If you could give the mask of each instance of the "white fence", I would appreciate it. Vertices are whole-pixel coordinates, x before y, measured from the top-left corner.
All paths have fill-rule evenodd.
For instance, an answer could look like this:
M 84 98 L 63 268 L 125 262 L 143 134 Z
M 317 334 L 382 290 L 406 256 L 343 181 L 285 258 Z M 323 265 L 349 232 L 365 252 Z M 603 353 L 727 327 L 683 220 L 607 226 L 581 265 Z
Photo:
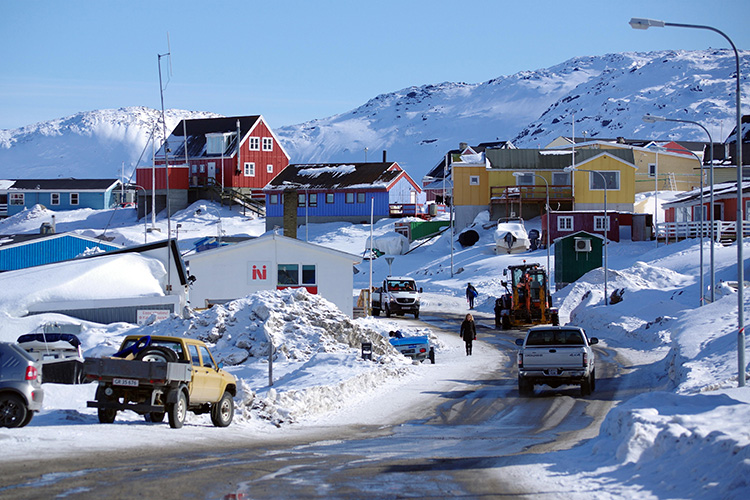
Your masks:
M 710 238 L 711 234 L 711 221 L 706 221 L 702 222 L 696 221 L 690 221 L 688 222 L 669 222 L 657 224 L 657 234 L 659 239 L 663 239 L 667 241 L 691 238 L 699 238 L 702 232 L 704 237 Z M 714 234 L 717 241 L 728 238 L 731 239 L 736 239 L 736 223 L 733 221 L 714 221 Z M 742 221 L 743 238 L 750 236 L 750 221 Z

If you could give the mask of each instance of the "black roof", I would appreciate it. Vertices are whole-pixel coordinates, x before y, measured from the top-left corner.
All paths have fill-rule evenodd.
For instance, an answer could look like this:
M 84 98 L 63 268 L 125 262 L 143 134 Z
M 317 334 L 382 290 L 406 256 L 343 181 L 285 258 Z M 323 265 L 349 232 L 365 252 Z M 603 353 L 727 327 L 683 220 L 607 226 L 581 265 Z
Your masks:
M 86 179 L 64 178 L 58 178 L 56 179 L 21 179 L 15 180 L 13 184 L 9 189 L 32 190 L 38 189 L 45 190 L 106 190 L 119 181 L 118 179 Z
M 269 190 L 278 190 L 299 188 L 304 189 L 341 189 L 364 186 L 374 186 L 380 184 L 384 187 L 391 182 L 404 171 L 394 162 L 369 162 L 367 163 L 313 164 L 292 164 L 280 172 L 264 189 Z M 389 170 L 394 164 L 396 168 Z M 285 181 L 291 185 L 285 186 Z
M 206 154 L 206 134 L 211 134 L 236 133 L 238 129 L 237 123 L 239 119 L 239 128 L 241 137 L 245 136 L 257 123 L 261 119 L 260 114 L 251 116 L 208 118 L 182 120 L 175 127 L 167 141 L 170 149 L 169 156 L 177 160 L 184 159 L 185 155 L 185 142 L 187 146 L 188 157 L 193 158 L 206 156 L 215 157 L 222 156 L 221 152 L 210 155 Z M 237 146 L 237 138 L 234 134 L 223 152 L 223 156 L 230 157 L 234 156 Z M 157 158 L 164 155 L 163 148 L 160 148 Z M 187 134 L 187 141 L 185 139 Z
M 452 149 L 445 154 L 442 158 L 424 177 L 431 177 L 435 180 L 442 179 L 445 168 L 445 157 L 462 153 L 463 149 Z M 482 153 L 489 149 L 507 149 L 507 145 L 512 143 L 509 141 L 496 141 L 492 142 L 484 142 L 474 146 L 466 146 L 472 149 L 476 153 Z M 450 163 L 447 168 L 450 172 Z

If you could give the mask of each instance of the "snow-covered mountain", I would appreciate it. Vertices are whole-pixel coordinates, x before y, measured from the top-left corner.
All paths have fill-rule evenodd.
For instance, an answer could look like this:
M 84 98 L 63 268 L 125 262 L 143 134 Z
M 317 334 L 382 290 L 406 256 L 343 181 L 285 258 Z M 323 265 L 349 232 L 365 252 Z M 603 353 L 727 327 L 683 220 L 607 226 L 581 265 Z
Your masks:
M 704 141 L 705 133 L 697 127 L 670 123 L 645 124 L 641 118 L 646 113 L 698 121 L 710 130 L 716 142 L 724 140 L 734 126 L 735 58 L 730 50 L 704 50 L 614 54 L 575 58 L 553 67 L 501 77 L 482 83 L 447 83 L 408 88 L 375 97 L 363 105 L 345 113 L 275 129 L 294 163 L 380 160 L 385 149 L 389 160 L 398 161 L 418 181 L 449 149 L 455 149 L 460 142 L 512 141 L 517 147 L 542 147 L 559 135 L 572 135 L 574 117 L 576 136 L 607 138 L 619 137 Z M 148 165 L 152 149 L 147 142 L 160 113 L 147 107 L 88 112 L 15 130 L 0 130 L 0 178 L 83 177 L 117 177 L 124 161 L 126 178 L 131 174 L 139 158 Z M 171 110 L 167 111 L 168 130 L 183 117 L 219 116 L 212 113 Z M 745 56 L 742 67 L 744 96 L 750 91 L 750 61 Z
M 128 107 L 114 110 L 100 110 L 78 113 L 72 116 L 35 124 L 13 130 L 0 130 L 0 178 L 6 179 L 29 178 L 119 178 L 124 163 L 126 179 L 132 174 L 142 154 L 142 163 L 150 164 L 152 151 L 150 139 L 156 126 L 157 145 L 161 143 L 161 111 L 144 107 Z M 167 134 L 182 119 L 221 116 L 214 113 L 176 110 L 165 110 Z

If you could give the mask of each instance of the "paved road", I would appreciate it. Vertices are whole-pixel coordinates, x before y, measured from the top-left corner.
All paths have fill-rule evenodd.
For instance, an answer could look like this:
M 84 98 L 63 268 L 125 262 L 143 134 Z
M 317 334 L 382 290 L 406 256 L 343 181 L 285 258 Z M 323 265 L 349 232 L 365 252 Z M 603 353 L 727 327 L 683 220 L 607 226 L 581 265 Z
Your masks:
M 503 479 L 502 467 L 522 462 L 525 454 L 569 448 L 582 439 L 595 436 L 602 419 L 617 400 L 625 396 L 621 374 L 624 370 L 612 352 L 598 348 L 597 389 L 593 396 L 584 399 L 577 388 L 538 391 L 532 398 L 520 398 L 517 391 L 514 366 L 515 340 L 522 332 L 496 332 L 491 318 L 477 315 L 483 349 L 496 349 L 497 364 L 477 370 L 476 376 L 465 380 L 445 380 L 423 388 L 422 393 L 432 394 L 431 404 L 415 404 L 411 412 L 379 425 L 332 425 L 289 434 L 284 439 L 250 440 L 211 446 L 191 443 L 164 443 L 165 447 L 155 452 L 118 451 L 52 461 L 39 457 L 33 461 L 2 464 L 1 498 L 239 498 L 443 498 L 450 497 L 477 498 L 533 495 L 526 485 Z M 440 335 L 455 338 L 460 318 L 456 316 L 427 314 L 421 319 Z

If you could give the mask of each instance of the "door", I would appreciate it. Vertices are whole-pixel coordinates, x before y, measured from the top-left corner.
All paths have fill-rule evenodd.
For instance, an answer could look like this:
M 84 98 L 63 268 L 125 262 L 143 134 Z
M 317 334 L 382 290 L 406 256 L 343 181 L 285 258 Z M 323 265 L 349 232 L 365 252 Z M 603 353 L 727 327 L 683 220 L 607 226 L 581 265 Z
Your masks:
M 211 179 L 215 180 L 216 178 L 216 163 L 214 162 L 208 162 L 207 173 L 208 178 Z
M 190 403 L 204 401 L 206 391 L 205 387 L 206 371 L 202 366 L 198 346 L 189 343 L 188 350 L 190 355 L 192 372 L 191 371 Z
M 219 400 L 222 395 L 222 378 L 218 367 L 211 356 L 208 350 L 205 346 L 200 346 L 199 348 L 201 356 L 203 371 L 205 392 L 203 394 L 203 401 L 208 402 L 215 402 Z

